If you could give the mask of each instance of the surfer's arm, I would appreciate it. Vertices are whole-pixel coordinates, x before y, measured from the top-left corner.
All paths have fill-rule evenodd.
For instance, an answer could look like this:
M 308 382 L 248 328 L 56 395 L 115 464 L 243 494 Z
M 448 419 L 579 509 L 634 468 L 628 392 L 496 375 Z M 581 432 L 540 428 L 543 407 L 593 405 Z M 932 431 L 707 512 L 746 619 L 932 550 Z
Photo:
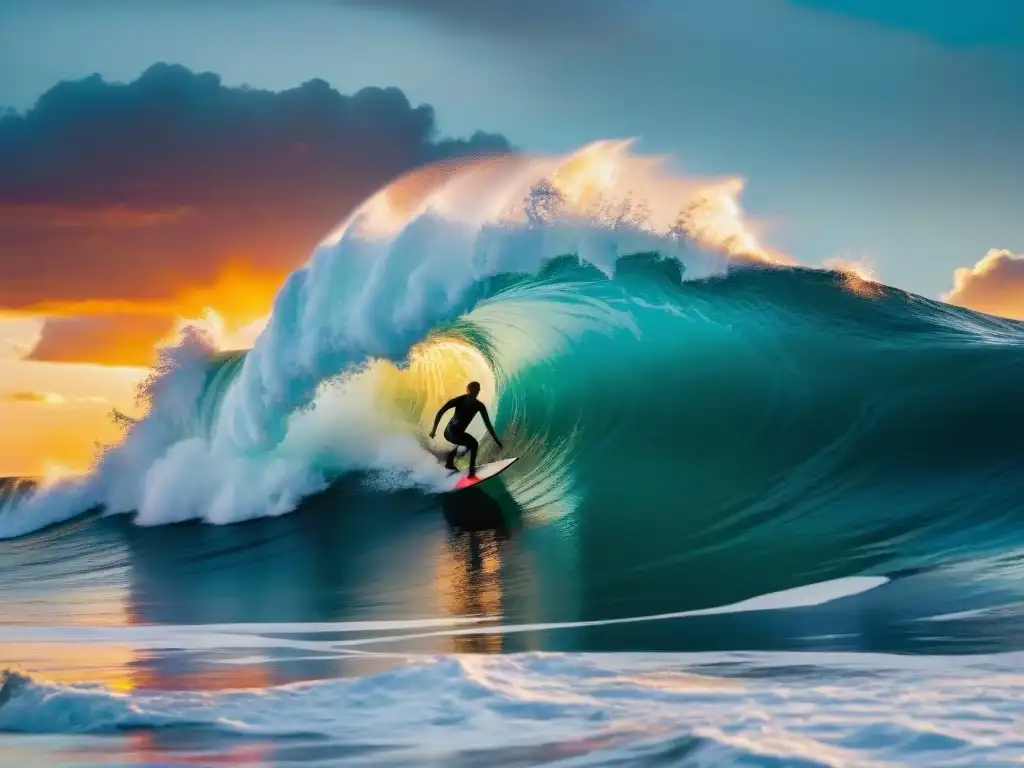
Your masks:
M 480 404 L 479 412 L 487 429 L 494 441 L 498 444 L 499 448 L 504 448 L 494 429 L 489 417 L 488 411 L 484 405 Z
M 440 408 L 436 415 L 435 420 L 430 435 L 431 439 L 435 436 L 437 428 L 444 413 L 456 405 L 456 399 L 451 399 Z

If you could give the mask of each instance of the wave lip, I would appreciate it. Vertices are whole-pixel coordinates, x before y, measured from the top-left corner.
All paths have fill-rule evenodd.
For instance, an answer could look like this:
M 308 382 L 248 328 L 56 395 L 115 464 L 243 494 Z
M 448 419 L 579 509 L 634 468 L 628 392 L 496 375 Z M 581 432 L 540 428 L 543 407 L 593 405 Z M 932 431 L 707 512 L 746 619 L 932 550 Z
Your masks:
M 206 729 L 226 735 L 278 740 L 302 737 L 322 740 L 342 752 L 356 745 L 390 753 L 408 763 L 475 758 L 499 763 L 517 756 L 535 761 L 578 756 L 598 765 L 676 754 L 683 766 L 747 760 L 776 765 L 1010 764 L 1024 746 L 1019 725 L 1024 714 L 1018 670 L 1021 659 L 1008 656 L 966 658 L 954 669 L 943 659 L 805 654 L 518 654 L 502 656 L 451 656 L 419 660 L 392 671 L 362 678 L 223 692 L 113 692 L 101 687 L 55 685 L 8 672 L 0 689 L 0 732 L 75 734 L 117 733 L 135 729 Z

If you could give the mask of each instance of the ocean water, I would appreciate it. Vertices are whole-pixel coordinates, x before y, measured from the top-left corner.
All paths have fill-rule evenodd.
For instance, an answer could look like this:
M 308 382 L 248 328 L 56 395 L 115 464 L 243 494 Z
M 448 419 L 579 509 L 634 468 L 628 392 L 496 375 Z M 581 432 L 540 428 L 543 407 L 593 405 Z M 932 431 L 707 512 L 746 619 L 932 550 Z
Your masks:
M 618 145 L 602 143 L 567 158 L 502 158 L 436 169 L 395 182 L 342 224 L 282 286 L 266 328 L 251 351 L 222 353 L 197 329 L 166 351 L 145 390 L 150 409 L 86 476 L 49 484 L 11 478 L 0 489 L 0 765 L 1015 765 L 1024 760 L 1024 647 L 1022 458 L 1024 327 L 883 286 L 852 271 L 804 268 L 758 244 L 736 204 L 734 183 L 672 179 Z M 509 454 L 522 458 L 499 479 L 457 494 L 440 494 L 442 443 L 427 438 L 436 407 L 477 379 Z M 500 457 L 484 438 L 482 461 Z

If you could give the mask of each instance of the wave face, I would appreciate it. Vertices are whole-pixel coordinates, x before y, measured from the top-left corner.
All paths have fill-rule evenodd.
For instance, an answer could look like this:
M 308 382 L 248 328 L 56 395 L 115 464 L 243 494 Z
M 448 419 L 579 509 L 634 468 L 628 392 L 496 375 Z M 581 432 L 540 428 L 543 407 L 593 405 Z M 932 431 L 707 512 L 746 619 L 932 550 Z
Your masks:
M 1015 384 L 1024 373 L 1023 326 L 927 300 L 837 272 L 773 266 L 751 267 L 700 280 L 685 280 L 685 264 L 652 252 L 619 258 L 611 275 L 571 257 L 549 262 L 542 273 L 512 282 L 424 344 L 425 350 L 457 339 L 485 357 L 498 403 L 496 423 L 505 430 L 507 454 L 524 457 L 507 481 L 508 490 L 530 519 L 564 529 L 580 550 L 589 610 L 595 615 L 617 615 L 615 601 L 600 594 L 612 582 L 634 612 L 665 610 L 682 579 L 705 601 L 727 601 L 757 590 L 783 590 L 820 578 L 954 568 L 1016 593 L 1024 511 L 1018 471 L 1024 452 L 1016 437 L 1024 419 Z M 411 421 L 422 435 L 441 393 L 415 398 Z M 499 456 L 486 441 L 485 460 Z
M 383 191 L 340 227 L 282 287 L 265 330 L 248 353 L 217 354 L 197 331 L 168 352 L 146 390 L 153 407 L 86 479 L 18 496 L 0 516 L 0 534 L 17 536 L 94 508 L 136 513 L 136 523 L 150 525 L 196 518 L 221 523 L 285 513 L 341 477 L 356 481 L 363 494 L 387 494 L 398 488 L 432 488 L 443 476 L 427 434 L 436 406 L 477 378 L 510 454 L 523 458 L 507 476 L 507 491 L 529 520 L 571 530 L 587 554 L 584 567 L 646 581 L 649 570 L 681 565 L 724 600 L 755 572 L 763 590 L 790 588 L 814 578 L 981 562 L 996 570 L 1021 547 L 1020 429 L 1024 411 L 1015 386 L 1024 371 L 1024 325 L 929 301 L 840 271 L 804 269 L 764 250 L 744 228 L 729 182 L 676 183 L 626 159 L 625 146 L 603 145 L 565 159 L 504 158 L 412 176 Z M 641 180 L 659 206 L 611 195 Z M 483 461 L 498 456 L 485 439 Z
M 604 557 L 634 563 L 686 556 L 714 574 L 720 553 L 744 540 L 811 573 L 840 561 L 851 569 L 920 567 L 957 558 L 958 553 L 1005 552 L 1020 546 L 1022 448 L 1017 437 L 1024 420 L 1016 383 L 1024 372 L 1023 325 L 971 313 L 880 286 L 855 283 L 839 272 L 754 267 L 697 283 L 679 279 L 682 265 L 653 254 L 620 259 L 611 278 L 570 258 L 503 291 L 459 321 L 457 332 L 487 357 L 499 394 L 498 424 L 510 425 L 509 452 L 527 459 L 511 490 L 530 507 L 546 506 L 556 518 L 585 512 L 575 524 L 587 529 L 590 508 L 618 509 L 630 527 L 662 532 L 678 527 L 687 533 L 664 538 L 665 550 L 645 536 L 643 555 L 609 548 Z

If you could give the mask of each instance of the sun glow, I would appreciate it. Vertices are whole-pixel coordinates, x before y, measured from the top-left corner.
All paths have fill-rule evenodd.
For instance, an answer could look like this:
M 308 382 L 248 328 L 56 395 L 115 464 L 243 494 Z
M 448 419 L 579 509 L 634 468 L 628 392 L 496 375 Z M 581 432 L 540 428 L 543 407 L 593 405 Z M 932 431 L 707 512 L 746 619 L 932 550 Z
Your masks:
M 44 487 L 51 487 L 59 484 L 67 480 L 82 476 L 86 473 L 85 469 L 70 467 L 64 464 L 48 460 L 44 461 L 42 477 L 39 483 Z

